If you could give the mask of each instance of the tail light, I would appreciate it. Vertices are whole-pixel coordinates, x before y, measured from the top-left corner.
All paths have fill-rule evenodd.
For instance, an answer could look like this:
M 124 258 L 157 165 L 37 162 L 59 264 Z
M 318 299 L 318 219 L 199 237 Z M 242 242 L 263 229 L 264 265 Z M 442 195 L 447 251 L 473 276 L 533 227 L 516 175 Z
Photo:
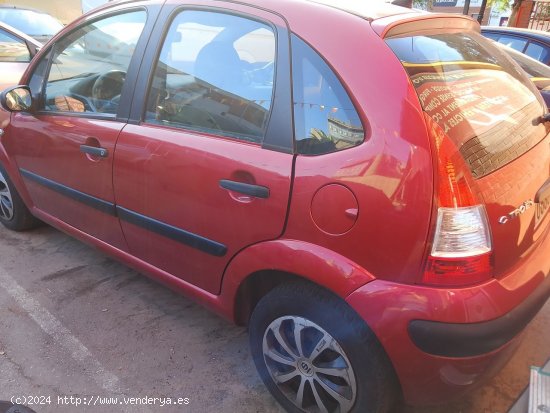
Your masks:
M 484 205 L 480 204 L 474 192 L 475 185 L 469 169 L 455 144 L 429 116 L 425 115 L 429 134 L 433 141 L 434 154 L 437 164 L 437 181 L 436 196 L 438 209 L 433 241 L 431 251 L 426 263 L 422 283 L 443 286 L 463 286 L 481 282 L 491 278 L 493 274 L 491 234 Z

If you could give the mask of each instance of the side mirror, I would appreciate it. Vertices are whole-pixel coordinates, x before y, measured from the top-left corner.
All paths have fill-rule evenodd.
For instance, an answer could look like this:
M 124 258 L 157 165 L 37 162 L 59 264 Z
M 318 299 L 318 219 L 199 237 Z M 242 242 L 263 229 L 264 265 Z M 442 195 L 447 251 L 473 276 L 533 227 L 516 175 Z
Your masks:
M 9 88 L 3 92 L 0 96 L 0 103 L 3 108 L 11 112 L 23 112 L 30 111 L 32 106 L 32 96 L 30 90 L 27 86 L 17 86 L 15 87 Z

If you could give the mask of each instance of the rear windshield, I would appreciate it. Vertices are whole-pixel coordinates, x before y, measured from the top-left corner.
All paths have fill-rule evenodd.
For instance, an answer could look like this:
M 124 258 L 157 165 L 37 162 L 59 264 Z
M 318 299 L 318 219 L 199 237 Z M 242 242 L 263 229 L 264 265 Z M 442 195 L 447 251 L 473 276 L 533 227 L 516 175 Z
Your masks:
M 415 35 L 386 39 L 387 43 L 401 61 L 412 81 L 424 110 L 456 144 L 475 178 L 482 178 L 517 158 L 540 142 L 546 136 L 545 127 L 538 121 L 546 109 L 534 86 L 516 64 L 487 40 L 477 33 L 447 33 L 445 34 Z

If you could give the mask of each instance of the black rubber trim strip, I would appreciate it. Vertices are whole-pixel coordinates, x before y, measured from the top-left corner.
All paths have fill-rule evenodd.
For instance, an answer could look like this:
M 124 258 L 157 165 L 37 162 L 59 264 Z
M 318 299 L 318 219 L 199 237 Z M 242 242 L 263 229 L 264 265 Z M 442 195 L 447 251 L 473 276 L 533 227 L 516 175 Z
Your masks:
M 223 244 L 217 242 L 173 226 L 121 207 L 117 205 L 116 209 L 120 219 L 147 230 L 166 237 L 209 254 L 220 257 L 225 255 L 227 251 L 227 247 Z
M 261 148 L 290 154 L 294 153 L 294 120 L 292 88 L 291 67 L 290 34 L 287 27 L 277 26 L 275 31 L 277 38 L 276 62 L 273 95 L 273 103 L 264 139 Z
M 428 354 L 447 357 L 469 357 L 481 355 L 493 351 L 507 343 L 525 328 L 542 307 L 550 296 L 550 274 L 545 279 L 527 299 L 514 309 L 502 317 L 485 322 L 468 324 L 459 324 L 445 323 L 421 320 L 414 320 L 409 323 L 408 330 L 411 338 L 417 347 Z
M 225 189 L 258 198 L 265 199 L 269 198 L 270 194 L 269 188 L 262 186 L 249 184 L 228 180 L 220 180 L 219 182 L 221 187 Z
M 104 148 L 85 145 L 80 145 L 80 151 L 87 154 L 94 156 L 105 158 L 108 156 L 108 150 Z
M 30 180 L 56 192 L 95 209 L 108 214 L 112 216 L 116 216 L 116 209 L 114 204 L 110 202 L 101 199 L 84 193 L 38 175 L 24 169 L 19 169 L 22 176 Z

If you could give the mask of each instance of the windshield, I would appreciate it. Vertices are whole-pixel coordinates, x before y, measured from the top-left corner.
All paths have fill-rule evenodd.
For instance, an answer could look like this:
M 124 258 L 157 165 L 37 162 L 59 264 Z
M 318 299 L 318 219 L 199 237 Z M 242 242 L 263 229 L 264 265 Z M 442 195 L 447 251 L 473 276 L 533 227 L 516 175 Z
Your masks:
M 32 37 L 39 39 L 37 40 L 49 39 L 59 31 L 63 26 L 60 22 L 48 14 L 37 12 L 32 10 L 9 8 L 0 8 L 0 21 L 1 21 Z

